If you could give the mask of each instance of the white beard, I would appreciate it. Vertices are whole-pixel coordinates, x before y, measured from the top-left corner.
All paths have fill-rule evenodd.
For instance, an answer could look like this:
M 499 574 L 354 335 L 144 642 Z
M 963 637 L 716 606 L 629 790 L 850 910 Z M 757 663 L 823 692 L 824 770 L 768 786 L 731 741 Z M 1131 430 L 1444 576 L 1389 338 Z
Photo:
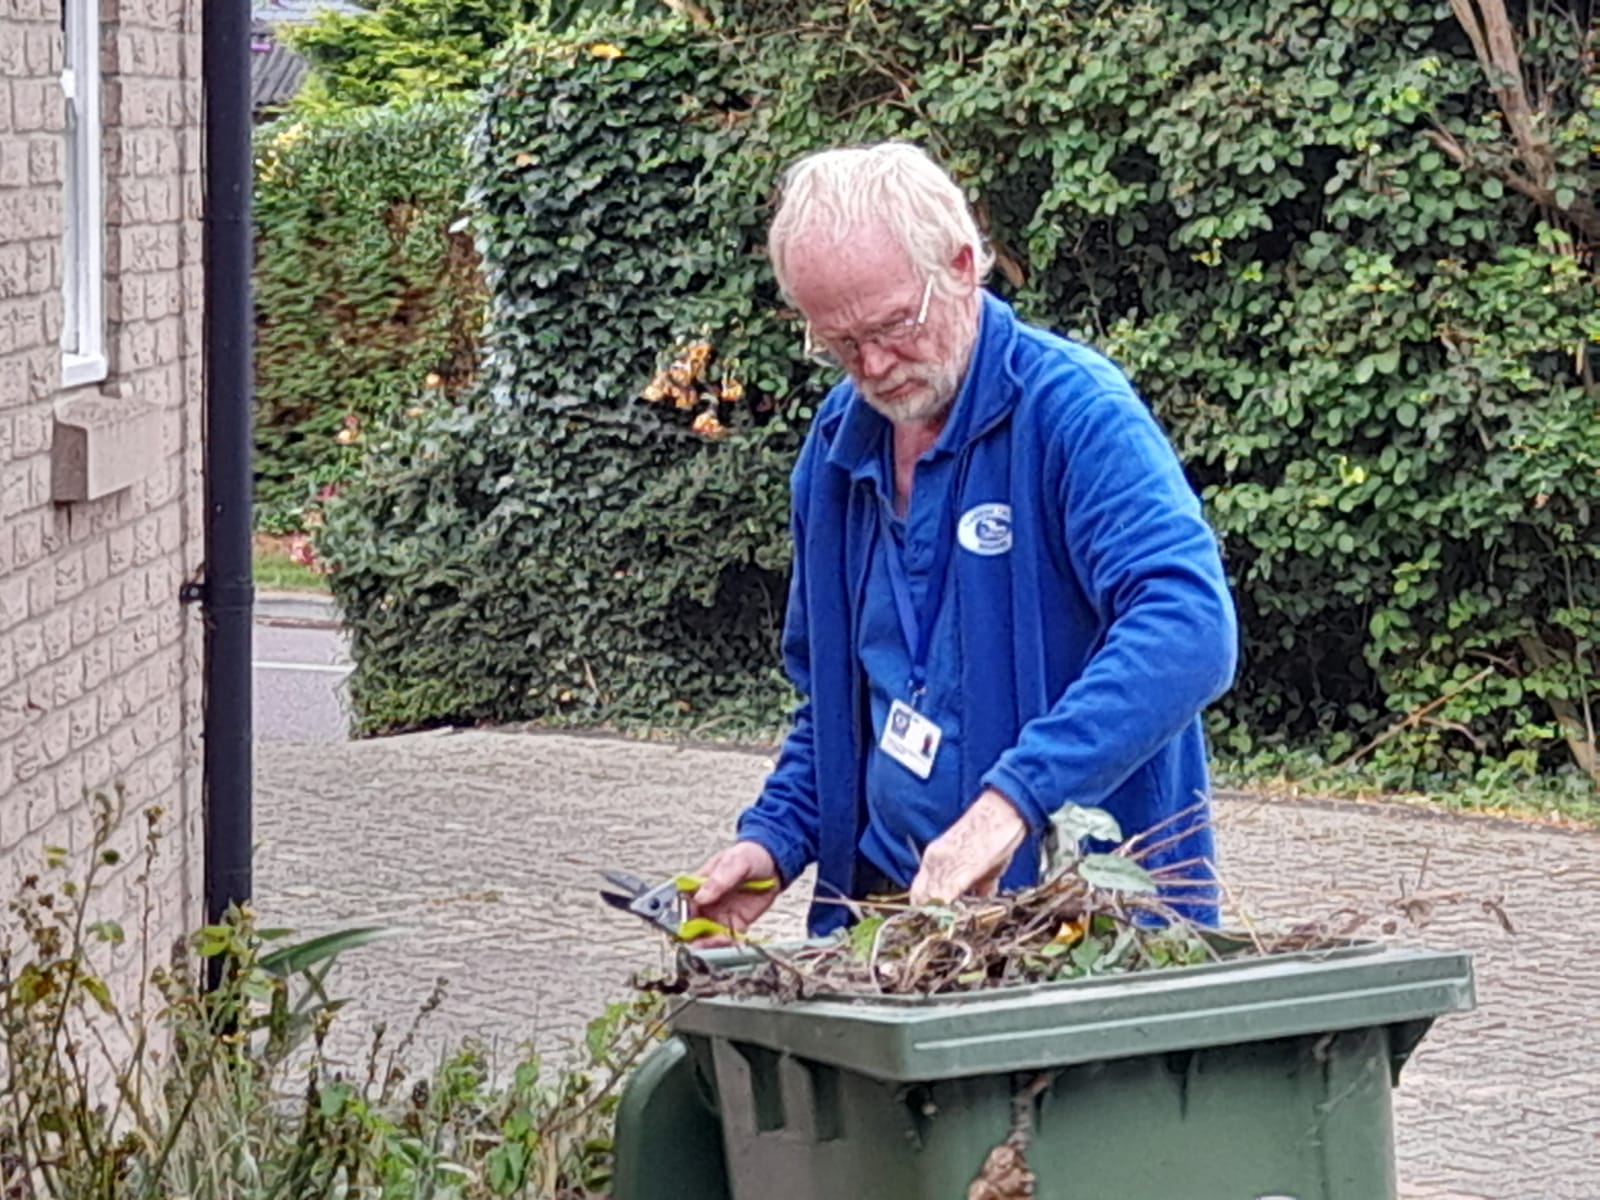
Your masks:
M 903 395 L 887 400 L 881 398 L 880 392 L 892 392 L 909 381 L 903 377 L 889 382 L 889 386 L 876 390 L 856 381 L 857 390 L 870 407 L 893 423 L 918 423 L 938 418 L 946 413 L 959 392 L 970 352 L 969 345 L 958 358 L 942 364 L 917 367 L 914 377 L 915 386 Z

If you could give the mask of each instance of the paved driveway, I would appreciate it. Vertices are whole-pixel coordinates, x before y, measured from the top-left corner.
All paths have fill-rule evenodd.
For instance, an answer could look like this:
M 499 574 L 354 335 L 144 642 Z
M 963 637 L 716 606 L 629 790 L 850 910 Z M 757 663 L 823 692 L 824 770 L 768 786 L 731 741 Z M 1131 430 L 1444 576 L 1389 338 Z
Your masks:
M 441 974 L 451 980 L 447 997 L 425 1028 L 430 1046 L 468 1035 L 554 1047 L 608 1000 L 625 994 L 631 971 L 663 960 L 648 931 L 595 902 L 599 869 L 618 864 L 647 875 L 690 868 L 725 838 L 733 813 L 757 788 L 770 760 L 755 754 L 571 736 L 475 731 L 324 745 L 268 744 L 257 747 L 258 906 L 268 920 L 312 932 L 372 921 L 409 927 L 405 938 L 356 952 L 342 968 L 340 986 L 367 1003 L 351 1015 L 405 1024 Z M 1518 933 L 1512 938 L 1473 904 L 1445 908 L 1413 941 L 1475 950 L 1479 1009 L 1438 1023 L 1407 1067 L 1395 1103 L 1404 1195 L 1412 1200 L 1597 1200 L 1600 1183 L 1600 834 L 1370 805 L 1237 799 L 1218 801 L 1223 871 L 1239 903 L 1258 917 L 1324 915 L 1350 899 L 1369 905 L 1414 885 L 1425 861 L 1424 891 L 1500 894 Z M 787 901 L 772 930 L 798 930 L 799 898 Z

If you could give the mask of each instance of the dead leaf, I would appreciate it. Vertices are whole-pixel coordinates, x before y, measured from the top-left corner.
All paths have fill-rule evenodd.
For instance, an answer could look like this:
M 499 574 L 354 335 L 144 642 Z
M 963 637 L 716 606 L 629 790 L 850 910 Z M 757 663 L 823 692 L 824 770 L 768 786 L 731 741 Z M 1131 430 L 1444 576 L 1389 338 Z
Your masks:
M 982 1168 L 967 1189 L 966 1200 L 1026 1200 L 1034 1195 L 1036 1177 L 1029 1167 L 1022 1151 L 1008 1139 L 993 1148 L 987 1157 Z

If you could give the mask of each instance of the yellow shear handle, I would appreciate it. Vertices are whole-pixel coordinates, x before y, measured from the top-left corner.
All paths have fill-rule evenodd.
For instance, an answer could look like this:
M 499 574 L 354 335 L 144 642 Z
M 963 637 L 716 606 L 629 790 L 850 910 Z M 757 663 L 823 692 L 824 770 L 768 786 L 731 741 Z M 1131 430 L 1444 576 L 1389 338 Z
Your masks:
M 705 877 L 685 874 L 677 876 L 674 881 L 678 890 L 684 893 L 694 893 L 705 883 Z M 764 879 L 750 880 L 740 884 L 737 890 L 747 892 L 767 892 L 777 887 L 778 882 L 774 877 Z
M 724 937 L 734 940 L 744 940 L 743 936 L 721 923 L 705 918 L 696 917 L 684 921 L 679 927 L 676 935 L 679 940 L 686 942 L 692 942 L 700 938 L 714 936 Z
M 725 937 L 738 941 L 748 940 L 747 935 L 741 934 L 718 922 L 702 917 L 692 917 L 683 922 L 677 932 L 678 939 L 688 942 L 704 937 L 717 936 Z M 686 875 L 677 876 L 674 881 L 680 893 L 691 894 L 699 889 L 705 881 L 704 876 Z M 745 892 L 766 892 L 778 887 L 778 880 L 774 878 L 745 881 L 737 890 Z

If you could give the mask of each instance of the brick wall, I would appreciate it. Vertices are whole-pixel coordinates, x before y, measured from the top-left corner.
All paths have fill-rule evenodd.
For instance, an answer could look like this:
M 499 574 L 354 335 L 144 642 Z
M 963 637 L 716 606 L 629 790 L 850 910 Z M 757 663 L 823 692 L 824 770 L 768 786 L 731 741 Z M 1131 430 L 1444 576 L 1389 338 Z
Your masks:
M 124 787 L 130 809 L 161 804 L 165 839 L 153 886 L 158 932 L 169 939 L 200 920 L 200 624 L 177 594 L 201 561 L 201 403 L 200 60 L 198 0 L 103 0 L 100 4 L 108 379 L 70 392 L 62 389 L 63 127 L 61 0 L 0 0 L 0 903 L 23 872 L 36 870 L 46 844 L 82 851 L 94 827 L 89 792 Z M 94 501 L 62 503 L 52 501 L 52 449 L 60 406 L 87 395 L 113 397 L 159 425 L 155 448 L 131 485 Z M 109 882 L 107 917 L 136 918 L 138 862 L 126 859 Z M 142 822 L 132 821 L 122 835 L 131 848 Z

